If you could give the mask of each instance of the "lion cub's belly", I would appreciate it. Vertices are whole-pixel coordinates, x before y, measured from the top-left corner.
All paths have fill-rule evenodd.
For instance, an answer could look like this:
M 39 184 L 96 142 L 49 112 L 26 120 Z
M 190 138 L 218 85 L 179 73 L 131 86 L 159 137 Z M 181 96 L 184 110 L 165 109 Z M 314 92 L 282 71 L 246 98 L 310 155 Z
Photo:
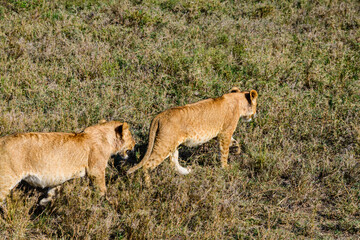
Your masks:
M 183 143 L 183 145 L 190 147 L 198 146 L 208 141 L 217 136 L 217 132 L 213 131 L 211 132 L 206 133 L 204 132 L 200 132 L 194 133 L 187 137 L 187 138 Z
M 42 188 L 55 186 L 63 183 L 66 181 L 71 179 L 85 176 L 85 169 L 83 169 L 79 171 L 74 173 L 53 173 L 49 174 L 35 173 L 31 173 L 27 174 L 25 178 L 22 179 L 33 186 Z

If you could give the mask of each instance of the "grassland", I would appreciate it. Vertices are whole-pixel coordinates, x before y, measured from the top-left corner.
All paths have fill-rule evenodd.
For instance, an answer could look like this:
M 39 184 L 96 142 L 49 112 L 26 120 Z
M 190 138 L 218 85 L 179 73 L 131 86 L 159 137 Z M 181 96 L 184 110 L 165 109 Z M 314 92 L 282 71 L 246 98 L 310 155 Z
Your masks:
M 303 0 L 281 1 L 157 0 L 107 1 L 91 0 L 47 1 L 40 0 L 2 1 L 0 3 L 0 135 L 31 131 L 78 131 L 102 119 L 125 120 L 131 124 L 133 133 L 138 143 L 135 157 L 129 162 L 110 160 L 107 172 L 108 200 L 102 200 L 85 179 L 67 182 L 53 205 L 40 210 L 35 206 L 42 192 L 22 184 L 8 197 L 8 214 L 0 219 L 0 239 L 7 239 L 230 239 L 316 239 L 359 238 L 360 231 L 360 5 L 358 1 Z M 242 153 L 238 156 L 230 155 L 231 170 L 224 170 L 220 167 L 217 142 L 214 140 L 198 148 L 179 150 L 183 165 L 192 166 L 192 174 L 179 177 L 166 161 L 152 173 L 153 187 L 145 188 L 141 170 L 128 178 L 125 173 L 145 152 L 150 121 L 158 113 L 171 107 L 225 94 L 233 85 L 245 90 L 255 89 L 259 92 L 258 118 L 250 123 L 239 123 L 234 137 L 241 142 Z

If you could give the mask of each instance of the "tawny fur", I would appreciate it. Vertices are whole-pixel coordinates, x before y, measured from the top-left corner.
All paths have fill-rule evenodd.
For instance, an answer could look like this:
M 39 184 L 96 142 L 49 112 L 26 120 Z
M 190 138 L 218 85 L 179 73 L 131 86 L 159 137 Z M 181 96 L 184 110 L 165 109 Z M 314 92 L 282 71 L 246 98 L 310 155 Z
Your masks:
M 7 195 L 22 179 L 34 186 L 39 187 L 54 187 L 68 180 L 79 177 L 83 177 L 86 173 L 98 188 L 101 194 L 106 193 L 105 178 L 105 170 L 108 160 L 112 154 L 120 153 L 122 156 L 127 157 L 126 151 L 133 149 L 135 142 L 130 132 L 128 124 L 115 121 L 107 122 L 102 120 L 100 124 L 89 127 L 80 133 L 61 133 L 57 132 L 47 133 L 25 133 L 17 134 L 0 138 L 0 203 L 4 200 Z M 49 189 L 49 198 L 56 192 L 55 189 Z M 46 199 L 42 202 L 46 202 L 50 199 Z
M 182 174 L 187 174 L 191 171 L 180 166 L 178 162 L 178 152 L 177 148 L 181 144 L 188 146 L 196 146 L 206 142 L 215 137 L 217 137 L 220 143 L 221 163 L 224 168 L 228 166 L 227 159 L 228 161 L 229 148 L 232 143 L 236 142 L 232 137 L 240 117 L 249 122 L 256 112 L 257 98 L 258 94 L 254 89 L 249 92 L 242 92 L 234 86 L 229 93 L 217 98 L 208 99 L 195 103 L 169 109 L 157 115 L 153 120 L 150 127 L 148 148 L 146 154 L 139 164 L 128 170 L 128 174 L 133 172 L 142 167 L 145 169 L 146 182 L 150 180 L 146 169 L 153 169 L 161 163 L 165 159 L 169 157 L 174 164 L 177 171 Z

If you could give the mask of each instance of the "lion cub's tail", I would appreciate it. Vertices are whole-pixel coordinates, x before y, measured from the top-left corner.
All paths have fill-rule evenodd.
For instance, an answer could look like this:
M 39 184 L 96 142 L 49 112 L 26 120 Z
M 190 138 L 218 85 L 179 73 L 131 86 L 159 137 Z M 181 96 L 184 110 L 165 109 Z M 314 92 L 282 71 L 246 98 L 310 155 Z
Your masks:
M 140 168 L 146 163 L 150 156 L 152 152 L 155 140 L 155 139 L 159 124 L 159 118 L 156 117 L 152 122 L 150 127 L 148 144 L 147 151 L 141 162 L 136 165 L 128 170 L 126 174 L 130 174 L 134 172 Z

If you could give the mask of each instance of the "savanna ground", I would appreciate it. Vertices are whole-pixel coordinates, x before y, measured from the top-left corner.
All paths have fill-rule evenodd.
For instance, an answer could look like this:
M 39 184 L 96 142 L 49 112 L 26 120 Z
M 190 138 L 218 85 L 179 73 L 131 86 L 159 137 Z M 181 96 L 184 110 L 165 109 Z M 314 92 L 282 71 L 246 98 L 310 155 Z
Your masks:
M 110 160 L 107 170 L 108 200 L 101 199 L 86 179 L 67 182 L 53 205 L 39 210 L 36 206 L 42 191 L 21 184 L 8 198 L 8 213 L 0 219 L 0 239 L 90 238 L 95 239 L 276 239 L 314 238 L 319 239 L 358 238 L 360 233 L 360 37 L 360 3 L 356 1 L 284 1 L 218 1 L 158 0 L 108 1 L 86 0 L 54 1 L 28 1 L 0 0 L 0 135 L 31 131 L 78 131 L 103 119 L 124 120 L 130 123 L 138 145 L 135 156 L 129 161 Z M 256 89 L 259 94 L 257 119 L 250 123 L 239 123 L 234 136 L 241 142 L 242 153 L 238 156 L 230 155 L 231 170 L 224 170 L 220 167 L 217 142 L 213 140 L 197 148 L 180 150 L 183 165 L 191 166 L 193 172 L 186 176 L 179 176 L 167 161 L 152 172 L 152 187 L 146 189 L 141 170 L 128 177 L 125 173 L 145 152 L 150 121 L 158 113 L 168 108 L 222 95 L 234 86 L 244 90 Z

